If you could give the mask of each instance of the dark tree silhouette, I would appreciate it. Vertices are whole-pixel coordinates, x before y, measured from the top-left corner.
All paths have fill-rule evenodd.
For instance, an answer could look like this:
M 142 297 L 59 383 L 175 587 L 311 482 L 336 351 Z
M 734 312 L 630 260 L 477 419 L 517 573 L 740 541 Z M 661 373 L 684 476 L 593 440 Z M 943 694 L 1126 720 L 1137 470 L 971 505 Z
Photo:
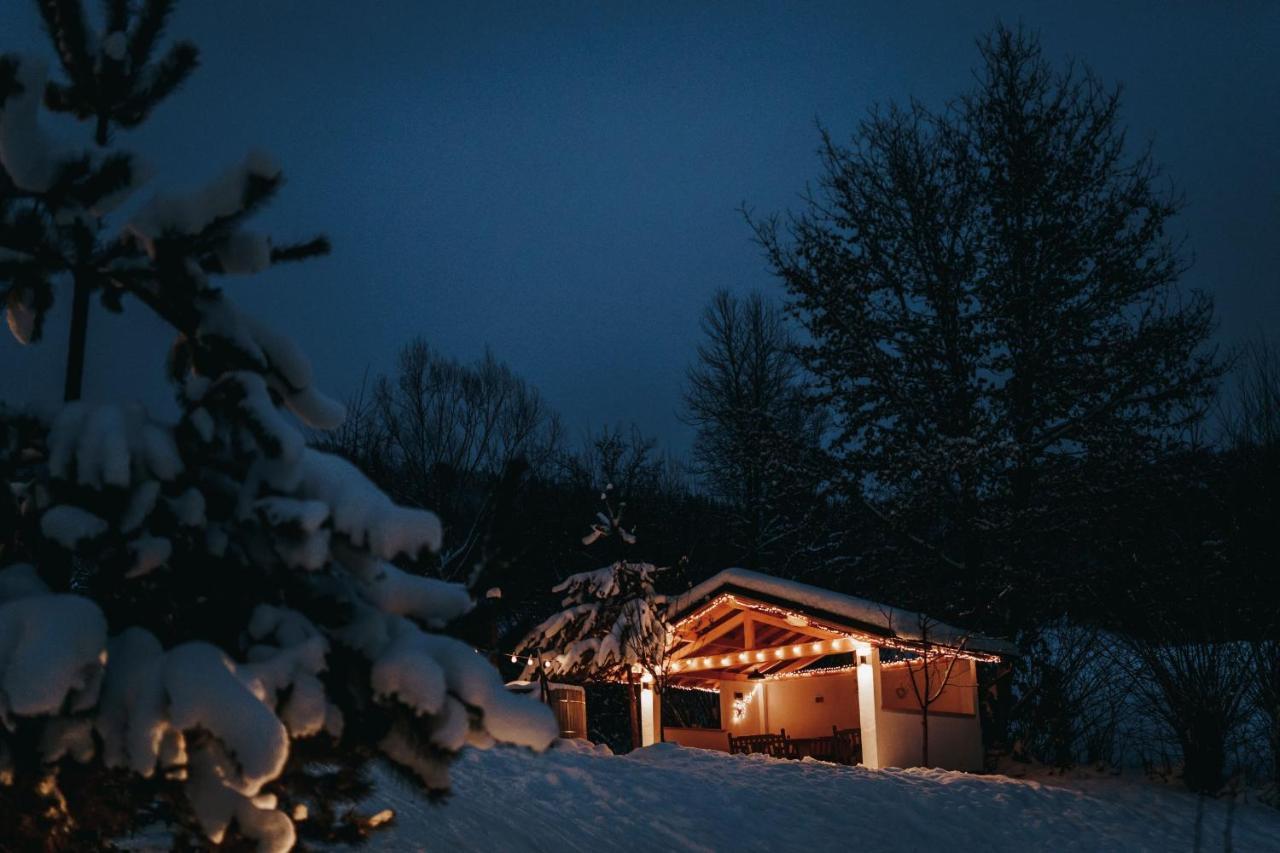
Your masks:
M 834 414 L 840 475 L 850 505 L 864 505 L 893 533 L 891 570 L 880 578 L 894 597 L 940 612 L 1000 597 L 1003 604 L 988 628 L 1008 632 L 1056 610 L 1104 559 L 1087 533 L 1091 521 L 1107 510 L 1098 493 L 1165 452 L 1203 412 L 1222 366 L 1207 342 L 1214 323 L 1210 298 L 1177 288 L 1187 261 L 1165 231 L 1178 208 L 1148 151 L 1133 151 L 1120 122 L 1120 94 L 1074 66 L 1058 71 L 1043 57 L 1036 37 L 1001 27 L 981 41 L 975 88 L 938 111 L 917 103 L 874 110 L 846 147 L 822 133 L 823 176 L 803 211 L 784 224 L 776 218 L 755 222 L 756 232 L 809 338 L 803 354 Z
M 707 491 L 720 502 L 726 513 L 725 529 L 736 552 L 736 561 L 749 568 L 762 568 L 782 575 L 821 574 L 840 560 L 839 538 L 828 525 L 822 445 L 827 422 L 826 411 L 807 397 L 802 363 L 782 312 L 756 292 L 742 299 L 720 290 L 703 312 L 697 358 L 687 370 L 683 418 L 698 429 L 693 452 L 695 470 Z

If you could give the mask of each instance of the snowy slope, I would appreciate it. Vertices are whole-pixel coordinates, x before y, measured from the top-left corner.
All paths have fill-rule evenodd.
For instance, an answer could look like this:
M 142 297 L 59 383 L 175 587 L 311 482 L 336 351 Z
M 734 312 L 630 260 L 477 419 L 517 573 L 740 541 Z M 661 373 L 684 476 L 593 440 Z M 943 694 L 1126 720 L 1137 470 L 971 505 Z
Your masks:
M 433 807 L 393 778 L 384 778 L 370 806 L 394 808 L 398 816 L 389 830 L 375 837 L 371 849 L 391 851 L 592 851 L 596 853 L 637 850 L 724 851 L 963 851 L 1280 851 L 1280 811 L 1253 804 L 1236 805 L 1229 827 L 1226 801 L 1206 801 L 1196 844 L 1197 799 L 1181 790 L 1141 780 L 1091 779 L 1046 783 L 932 770 L 874 771 L 817 763 L 731 755 L 662 744 L 624 756 L 602 755 L 579 749 L 556 748 L 540 756 L 510 748 L 465 751 L 453 774 L 456 794 L 447 804 Z

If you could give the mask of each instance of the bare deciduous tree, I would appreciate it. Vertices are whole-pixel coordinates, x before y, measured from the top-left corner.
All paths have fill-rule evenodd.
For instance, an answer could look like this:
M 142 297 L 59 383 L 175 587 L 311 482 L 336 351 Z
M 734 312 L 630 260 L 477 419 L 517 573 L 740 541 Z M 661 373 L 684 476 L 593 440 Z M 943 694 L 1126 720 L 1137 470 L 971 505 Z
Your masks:
M 1162 724 L 1181 749 L 1183 780 L 1191 791 L 1216 795 L 1224 785 L 1229 770 L 1227 760 L 1229 747 L 1250 713 L 1249 698 L 1257 683 L 1255 670 L 1249 665 L 1250 646 L 1221 633 L 1230 620 L 1206 619 L 1207 631 L 1196 631 L 1192 626 L 1165 621 L 1156 617 L 1145 634 L 1124 635 L 1117 644 L 1116 661 L 1134 695 L 1139 698 L 1143 709 Z
M 1280 504 L 1280 391 L 1280 347 L 1275 340 L 1260 337 L 1245 348 L 1236 369 L 1235 382 L 1226 389 L 1221 415 L 1228 462 L 1232 463 L 1239 494 L 1230 502 L 1238 515 L 1232 522 L 1236 539 L 1244 546 L 1235 548 L 1235 559 L 1252 563 L 1259 583 L 1275 585 L 1274 519 Z M 1250 667 L 1255 677 L 1253 700 L 1266 722 L 1274 782 L 1280 786 L 1280 617 L 1272 610 L 1252 629 Z M 1267 600 L 1266 590 L 1252 590 L 1263 601 Z
M 819 510 L 824 504 L 818 460 L 827 424 L 825 409 L 806 395 L 803 367 L 782 312 L 756 291 L 741 299 L 724 290 L 717 292 L 701 317 L 703 340 L 687 373 L 683 417 L 698 430 L 693 451 L 695 470 L 710 493 L 727 509 L 729 528 L 745 566 L 793 574 L 792 559 L 801 554 L 809 571 L 823 549 L 814 546 L 826 535 Z
M 537 391 L 489 352 L 471 366 L 435 352 L 420 338 L 402 348 L 394 377 L 380 377 L 375 389 L 369 429 L 385 446 L 386 458 L 380 462 L 396 471 L 388 486 L 403 501 L 436 507 L 446 524 L 459 528 L 448 538 L 452 547 L 441 555 L 441 572 L 446 578 L 467 573 L 488 519 L 493 484 L 521 458 L 535 471 L 546 470 L 559 455 L 563 435 L 558 416 L 548 408 Z
M 1120 757 L 1119 731 L 1127 716 L 1127 682 L 1113 661 L 1110 636 L 1097 627 L 1073 625 L 1064 621 L 1044 627 L 1024 648 L 1026 654 L 1015 664 L 1021 668 L 1018 693 L 1011 710 L 1014 739 L 1019 747 L 1017 755 L 1059 768 L 1067 768 L 1082 762 L 1093 764 L 1114 764 Z
M 657 440 L 645 434 L 633 424 L 627 431 L 620 426 L 605 427 L 584 437 L 577 452 L 563 455 L 560 460 L 560 474 L 572 488 L 587 492 L 608 488 L 613 499 L 624 507 L 631 498 L 641 492 L 656 493 L 679 482 L 681 476 L 675 461 L 659 454 Z
M 309 435 L 310 441 L 320 448 L 340 455 L 350 461 L 380 484 L 387 483 L 394 478 L 389 476 L 389 437 L 379 411 L 376 399 L 369 391 L 367 381 L 362 381 L 360 389 L 345 401 L 346 417 L 338 428 L 328 431 L 312 430 Z
M 945 644 L 936 643 L 935 630 L 939 623 L 926 614 L 916 613 L 912 629 L 913 641 L 918 645 L 914 651 L 906 653 L 905 664 L 914 699 L 921 714 L 921 767 L 929 767 L 929 728 L 930 708 L 940 700 L 947 689 L 963 687 L 976 688 L 976 683 L 965 684 L 958 681 L 957 662 L 963 658 L 968 642 L 968 636 L 962 636 Z M 895 612 L 886 608 L 883 612 L 890 630 L 896 633 Z
M 1280 448 L 1280 345 L 1265 337 L 1259 337 L 1245 347 L 1236 368 L 1233 382 L 1225 391 L 1226 396 L 1220 408 L 1220 419 L 1227 445 L 1234 448 Z

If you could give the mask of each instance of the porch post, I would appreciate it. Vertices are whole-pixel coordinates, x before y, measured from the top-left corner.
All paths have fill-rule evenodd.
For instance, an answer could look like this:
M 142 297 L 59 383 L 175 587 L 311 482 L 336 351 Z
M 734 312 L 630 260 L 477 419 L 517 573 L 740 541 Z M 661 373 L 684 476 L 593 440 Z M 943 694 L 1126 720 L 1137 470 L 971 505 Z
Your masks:
M 865 643 L 857 643 L 854 648 L 857 662 L 858 700 L 862 746 L 862 764 L 869 769 L 878 769 L 882 766 L 879 758 L 878 724 L 881 713 L 881 668 L 878 648 Z
M 641 746 L 646 747 L 654 744 L 657 739 L 656 734 L 660 722 L 657 716 L 660 711 L 654 690 L 651 676 L 646 673 L 640 677 L 640 716 Z

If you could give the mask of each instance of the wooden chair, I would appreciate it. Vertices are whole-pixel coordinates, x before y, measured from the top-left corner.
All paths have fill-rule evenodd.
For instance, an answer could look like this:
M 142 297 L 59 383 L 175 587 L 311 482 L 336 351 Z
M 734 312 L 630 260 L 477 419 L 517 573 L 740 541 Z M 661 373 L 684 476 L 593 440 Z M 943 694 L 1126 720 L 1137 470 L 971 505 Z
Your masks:
M 833 726 L 833 738 L 835 742 L 834 759 L 838 764 L 855 765 L 862 763 L 862 744 L 860 728 L 852 728 L 840 730 Z
M 789 743 L 785 729 L 781 729 L 780 734 L 747 735 L 736 737 L 730 733 L 728 735 L 730 754 L 744 754 L 761 753 L 780 758 L 787 758 L 790 752 Z

